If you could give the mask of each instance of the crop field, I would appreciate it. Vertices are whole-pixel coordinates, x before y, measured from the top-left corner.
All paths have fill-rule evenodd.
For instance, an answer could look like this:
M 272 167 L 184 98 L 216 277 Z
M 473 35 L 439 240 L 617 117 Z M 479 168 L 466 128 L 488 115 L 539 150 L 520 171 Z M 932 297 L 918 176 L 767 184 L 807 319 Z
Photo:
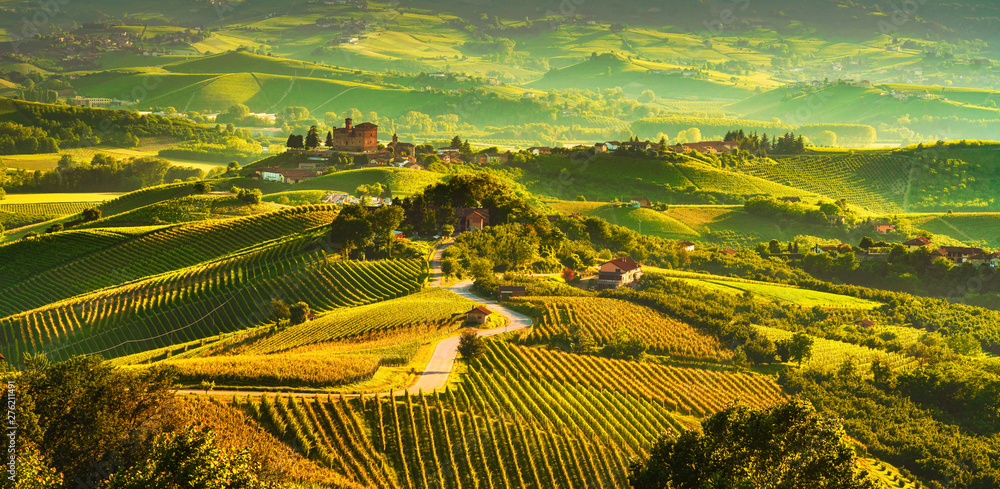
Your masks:
M 320 177 L 295 185 L 294 190 L 315 190 L 338 191 L 346 192 L 353 195 L 358 186 L 379 183 L 389 186 L 393 196 L 407 196 L 422 190 L 426 187 L 443 181 L 445 175 L 436 172 L 397 168 L 370 168 L 344 171 Z
M 802 364 L 829 370 L 835 369 L 848 359 L 852 360 L 861 371 L 866 371 L 870 366 L 871 362 L 877 359 L 885 361 L 894 369 L 906 369 L 915 366 L 917 362 L 915 358 L 904 355 L 821 338 L 814 338 L 813 354 L 811 359 Z M 791 338 L 794 333 L 779 329 L 762 326 L 756 326 L 760 331 L 773 341 Z
M 466 312 L 476 305 L 472 302 L 443 289 L 434 288 L 403 297 L 369 305 L 335 310 L 312 321 L 291 327 L 247 344 L 238 350 L 245 354 L 268 354 L 315 343 L 347 340 L 358 342 L 370 340 L 393 334 L 398 331 L 452 329 L 464 322 Z
M 721 346 L 716 339 L 702 334 L 690 326 L 674 320 L 647 307 L 616 299 L 568 297 L 532 298 L 524 301 L 539 320 L 527 341 L 548 342 L 556 335 L 566 332 L 571 325 L 577 325 L 592 336 L 597 344 L 605 344 L 611 341 L 619 330 L 625 330 L 646 342 L 651 352 L 688 360 L 720 362 L 731 358 L 732 353 Z
M 76 228 L 94 228 L 155 225 L 167 224 L 251 216 L 275 210 L 279 207 L 265 203 L 254 205 L 249 205 L 239 200 L 233 195 L 192 195 L 175 199 L 166 200 L 84 224 Z
M 678 170 L 693 184 L 700 190 L 728 193 L 739 195 L 756 195 L 763 194 L 779 196 L 813 197 L 814 191 L 778 181 L 759 178 L 755 175 L 748 176 L 733 172 L 714 168 L 699 162 L 691 162 L 677 165 Z
M 102 288 L 212 260 L 257 244 L 304 231 L 309 228 L 331 222 L 333 209 L 329 205 L 293 208 L 275 212 L 242 218 L 201 222 L 165 228 L 79 258 L 56 269 L 49 269 L 32 276 L 27 281 L 9 282 L 3 287 L 0 314 L 6 316 Z
M 355 262 L 328 261 L 323 252 L 296 252 L 302 244 L 295 241 L 287 242 L 240 256 L 176 271 L 126 285 L 85 295 L 20 314 L 0 318 L 0 336 L 4 337 L 5 357 L 20 358 L 20 352 L 44 351 L 54 358 L 97 352 L 114 357 L 167 346 L 174 343 L 191 341 L 262 324 L 270 317 L 270 300 L 275 294 L 288 295 L 291 302 L 304 301 L 319 313 L 342 307 L 356 306 L 399 297 L 419 290 L 426 275 L 425 264 L 417 261 Z
M 855 309 L 871 309 L 882 305 L 873 301 L 847 296 L 799 288 L 791 286 L 746 280 L 736 279 L 707 274 L 660 269 L 651 268 L 650 272 L 661 274 L 684 281 L 693 285 L 698 285 L 718 291 L 734 294 L 740 294 L 746 291 L 752 292 L 755 296 L 778 303 L 790 303 L 805 307 L 811 307 L 816 306 Z
M 762 407 L 784 400 L 784 394 L 772 378 L 760 375 L 689 367 L 677 367 L 647 362 L 616 360 L 597 356 L 579 355 L 552 350 L 492 342 L 486 362 L 492 370 L 507 376 L 525 373 L 540 380 L 550 380 L 566 384 L 634 395 L 664 403 L 671 411 L 701 417 L 722 409 L 738 398 L 749 406 Z
M 329 387 L 358 382 L 371 378 L 380 366 L 381 358 L 374 355 L 330 355 L 323 350 L 300 353 L 287 353 L 272 355 L 247 355 L 217 356 L 163 361 L 158 364 L 177 368 L 181 383 L 200 381 L 214 382 L 219 386 L 240 386 Z
M 47 204 L 70 203 L 98 203 L 113 200 L 123 195 L 123 193 L 114 193 L 98 192 L 96 193 L 42 193 L 20 194 L 7 194 L 5 198 L 0 202 L 0 205 L 25 204 Z
M 840 154 L 830 153 L 777 159 L 774 163 L 761 163 L 739 167 L 742 172 L 769 180 L 805 190 L 834 199 L 846 198 L 848 203 L 875 213 L 893 213 L 903 211 L 906 205 L 906 194 L 908 190 L 910 164 L 908 159 L 885 152 L 857 152 Z
M 78 214 L 88 207 L 93 207 L 92 203 L 77 202 L 72 203 L 28 204 L 0 204 L 0 223 L 7 229 L 12 229 L 65 216 Z

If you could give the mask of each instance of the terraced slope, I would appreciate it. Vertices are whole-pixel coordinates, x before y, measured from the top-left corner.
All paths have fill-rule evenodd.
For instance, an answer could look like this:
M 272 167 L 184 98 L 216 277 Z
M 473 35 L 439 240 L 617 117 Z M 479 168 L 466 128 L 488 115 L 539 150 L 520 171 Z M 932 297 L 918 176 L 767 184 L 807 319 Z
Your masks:
M 44 352 L 56 360 L 76 354 L 101 353 L 107 357 L 127 355 L 255 326 L 268 321 L 272 314 L 270 300 L 281 297 L 288 302 L 305 301 L 317 313 L 400 297 L 418 291 L 427 275 L 425 261 L 399 260 L 380 262 L 330 262 L 321 251 L 308 252 L 306 240 L 289 240 L 283 243 L 233 257 L 164 274 L 118 287 L 103 290 L 0 319 L 0 349 L 6 358 L 18 358 L 24 352 Z
M 910 159 L 887 152 L 873 152 L 863 151 L 855 153 L 836 153 L 780 158 L 774 163 L 759 163 L 739 167 L 744 173 L 835 199 L 845 198 L 849 203 L 876 213 L 892 213 L 905 211 L 909 181 Z
M 334 207 L 322 205 L 297 207 L 262 215 L 228 220 L 202 222 L 164 228 L 78 258 L 54 269 L 50 269 L 16 283 L 5 283 L 0 291 L 0 317 L 28 310 L 105 287 L 117 285 L 152 275 L 182 268 L 218 258 L 242 249 L 267 241 L 302 232 L 307 229 L 329 223 L 335 215 Z

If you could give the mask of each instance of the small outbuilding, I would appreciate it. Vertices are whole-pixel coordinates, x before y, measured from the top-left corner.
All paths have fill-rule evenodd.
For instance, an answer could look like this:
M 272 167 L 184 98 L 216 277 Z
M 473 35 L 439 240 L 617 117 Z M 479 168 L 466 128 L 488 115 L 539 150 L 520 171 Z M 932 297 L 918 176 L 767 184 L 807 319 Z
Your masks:
M 488 316 L 493 312 L 483 306 L 478 306 L 467 313 L 467 322 L 475 324 L 484 324 L 487 320 Z
M 508 300 L 512 297 L 522 297 L 526 296 L 526 286 L 499 286 L 499 300 L 502 302 Z

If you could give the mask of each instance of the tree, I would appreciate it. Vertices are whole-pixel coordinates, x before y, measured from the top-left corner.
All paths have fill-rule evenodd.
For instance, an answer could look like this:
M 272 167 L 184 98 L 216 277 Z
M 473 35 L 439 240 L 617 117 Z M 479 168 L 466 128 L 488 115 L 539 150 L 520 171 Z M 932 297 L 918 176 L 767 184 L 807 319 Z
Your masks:
M 676 437 L 665 435 L 651 448 L 649 459 L 632 462 L 629 469 L 629 482 L 634 489 L 699 489 L 707 487 L 732 488 L 752 487 L 759 488 L 873 489 L 877 486 L 866 473 L 857 469 L 854 450 L 839 419 L 820 415 L 809 401 L 796 398 L 785 403 L 761 410 L 756 410 L 740 405 L 731 406 L 703 421 L 701 430 L 688 430 Z
M 328 133 L 326 137 L 325 144 L 326 147 L 331 148 L 334 146 L 332 131 L 328 131 Z
M 458 149 L 462 148 L 463 143 L 461 137 L 457 135 L 451 140 L 450 146 L 448 146 L 452 149 Z
M 459 339 L 458 352 L 462 359 L 468 362 L 481 358 L 485 351 L 485 347 L 483 339 L 474 331 L 464 331 Z
M 96 486 L 116 467 L 133 465 L 141 455 L 138 450 L 148 439 L 163 430 L 174 407 L 172 390 L 177 377 L 171 370 L 159 367 L 134 371 L 119 369 L 107 363 L 99 356 L 76 356 L 62 362 L 52 363 L 42 354 L 24 356 L 25 367 L 18 382 L 18 438 L 40 450 L 42 458 L 63 476 L 64 486 Z
M 769 243 L 768 248 L 768 252 L 771 254 L 780 254 L 782 251 L 780 242 L 776 239 L 772 239 Z
M 82 213 L 83 221 L 88 222 L 95 221 L 101 218 L 102 212 L 99 208 L 95 207 L 85 209 Z
M 447 225 L 442 225 L 440 228 L 441 236 L 448 237 L 452 236 L 454 234 L 455 230 L 454 226 L 449 224 L 445 224 Z
M 228 163 L 226 170 L 227 174 L 229 172 L 236 172 L 240 170 L 240 166 L 238 162 L 236 161 L 232 161 Z
M 819 134 L 816 138 L 815 143 L 820 146 L 829 147 L 835 147 L 837 143 L 838 135 L 832 131 L 826 130 Z
M 278 299 L 272 299 L 270 303 L 270 308 L 272 316 L 276 319 L 287 319 L 291 317 L 290 307 L 282 300 Z
M 875 243 L 873 239 L 869 237 L 865 236 L 861 240 L 859 244 L 859 248 L 867 250 L 875 245 Z
M 61 223 L 55 223 L 50 226 L 46 229 L 46 233 L 55 233 L 60 232 L 64 230 L 64 225 Z
M 304 145 L 306 149 L 312 150 L 320 146 L 319 133 L 316 125 L 312 125 L 308 131 Z
M 209 183 L 204 181 L 199 181 L 194 184 L 194 191 L 199 194 L 203 194 L 207 193 L 211 191 L 211 187 Z
M 235 451 L 219 449 L 211 429 L 189 426 L 177 432 L 161 434 L 153 441 L 152 446 L 139 462 L 112 475 L 102 487 L 108 489 L 144 489 L 148 488 L 171 489 L 191 488 L 204 489 L 273 489 L 278 487 L 275 483 L 261 480 L 262 467 L 252 460 L 250 452 L 246 449 Z
M 308 304 L 304 302 L 298 302 L 289 308 L 290 312 L 290 322 L 294 325 L 303 323 L 307 321 L 310 311 Z
M 371 218 L 373 233 L 385 243 L 387 252 L 391 252 L 393 233 L 402 223 L 405 217 L 405 212 L 400 206 L 390 205 L 380 207 L 371 213 Z
M 794 334 L 788 346 L 789 358 L 793 361 L 797 361 L 800 368 L 803 361 L 808 360 L 812 355 L 814 341 L 813 337 L 801 331 Z
M 576 272 L 572 269 L 568 268 L 564 268 L 561 275 L 564 281 L 569 282 L 576 278 Z

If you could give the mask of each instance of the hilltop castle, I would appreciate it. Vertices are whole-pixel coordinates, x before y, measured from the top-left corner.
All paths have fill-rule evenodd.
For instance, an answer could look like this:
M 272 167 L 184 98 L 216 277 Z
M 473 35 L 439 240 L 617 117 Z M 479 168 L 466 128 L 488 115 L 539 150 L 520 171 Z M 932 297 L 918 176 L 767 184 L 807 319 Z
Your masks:
M 353 127 L 351 118 L 345 119 L 345 127 L 332 129 L 332 138 L 333 144 L 332 149 L 337 151 L 358 152 L 373 152 L 377 151 L 378 141 L 378 126 L 374 124 L 366 122 Z

